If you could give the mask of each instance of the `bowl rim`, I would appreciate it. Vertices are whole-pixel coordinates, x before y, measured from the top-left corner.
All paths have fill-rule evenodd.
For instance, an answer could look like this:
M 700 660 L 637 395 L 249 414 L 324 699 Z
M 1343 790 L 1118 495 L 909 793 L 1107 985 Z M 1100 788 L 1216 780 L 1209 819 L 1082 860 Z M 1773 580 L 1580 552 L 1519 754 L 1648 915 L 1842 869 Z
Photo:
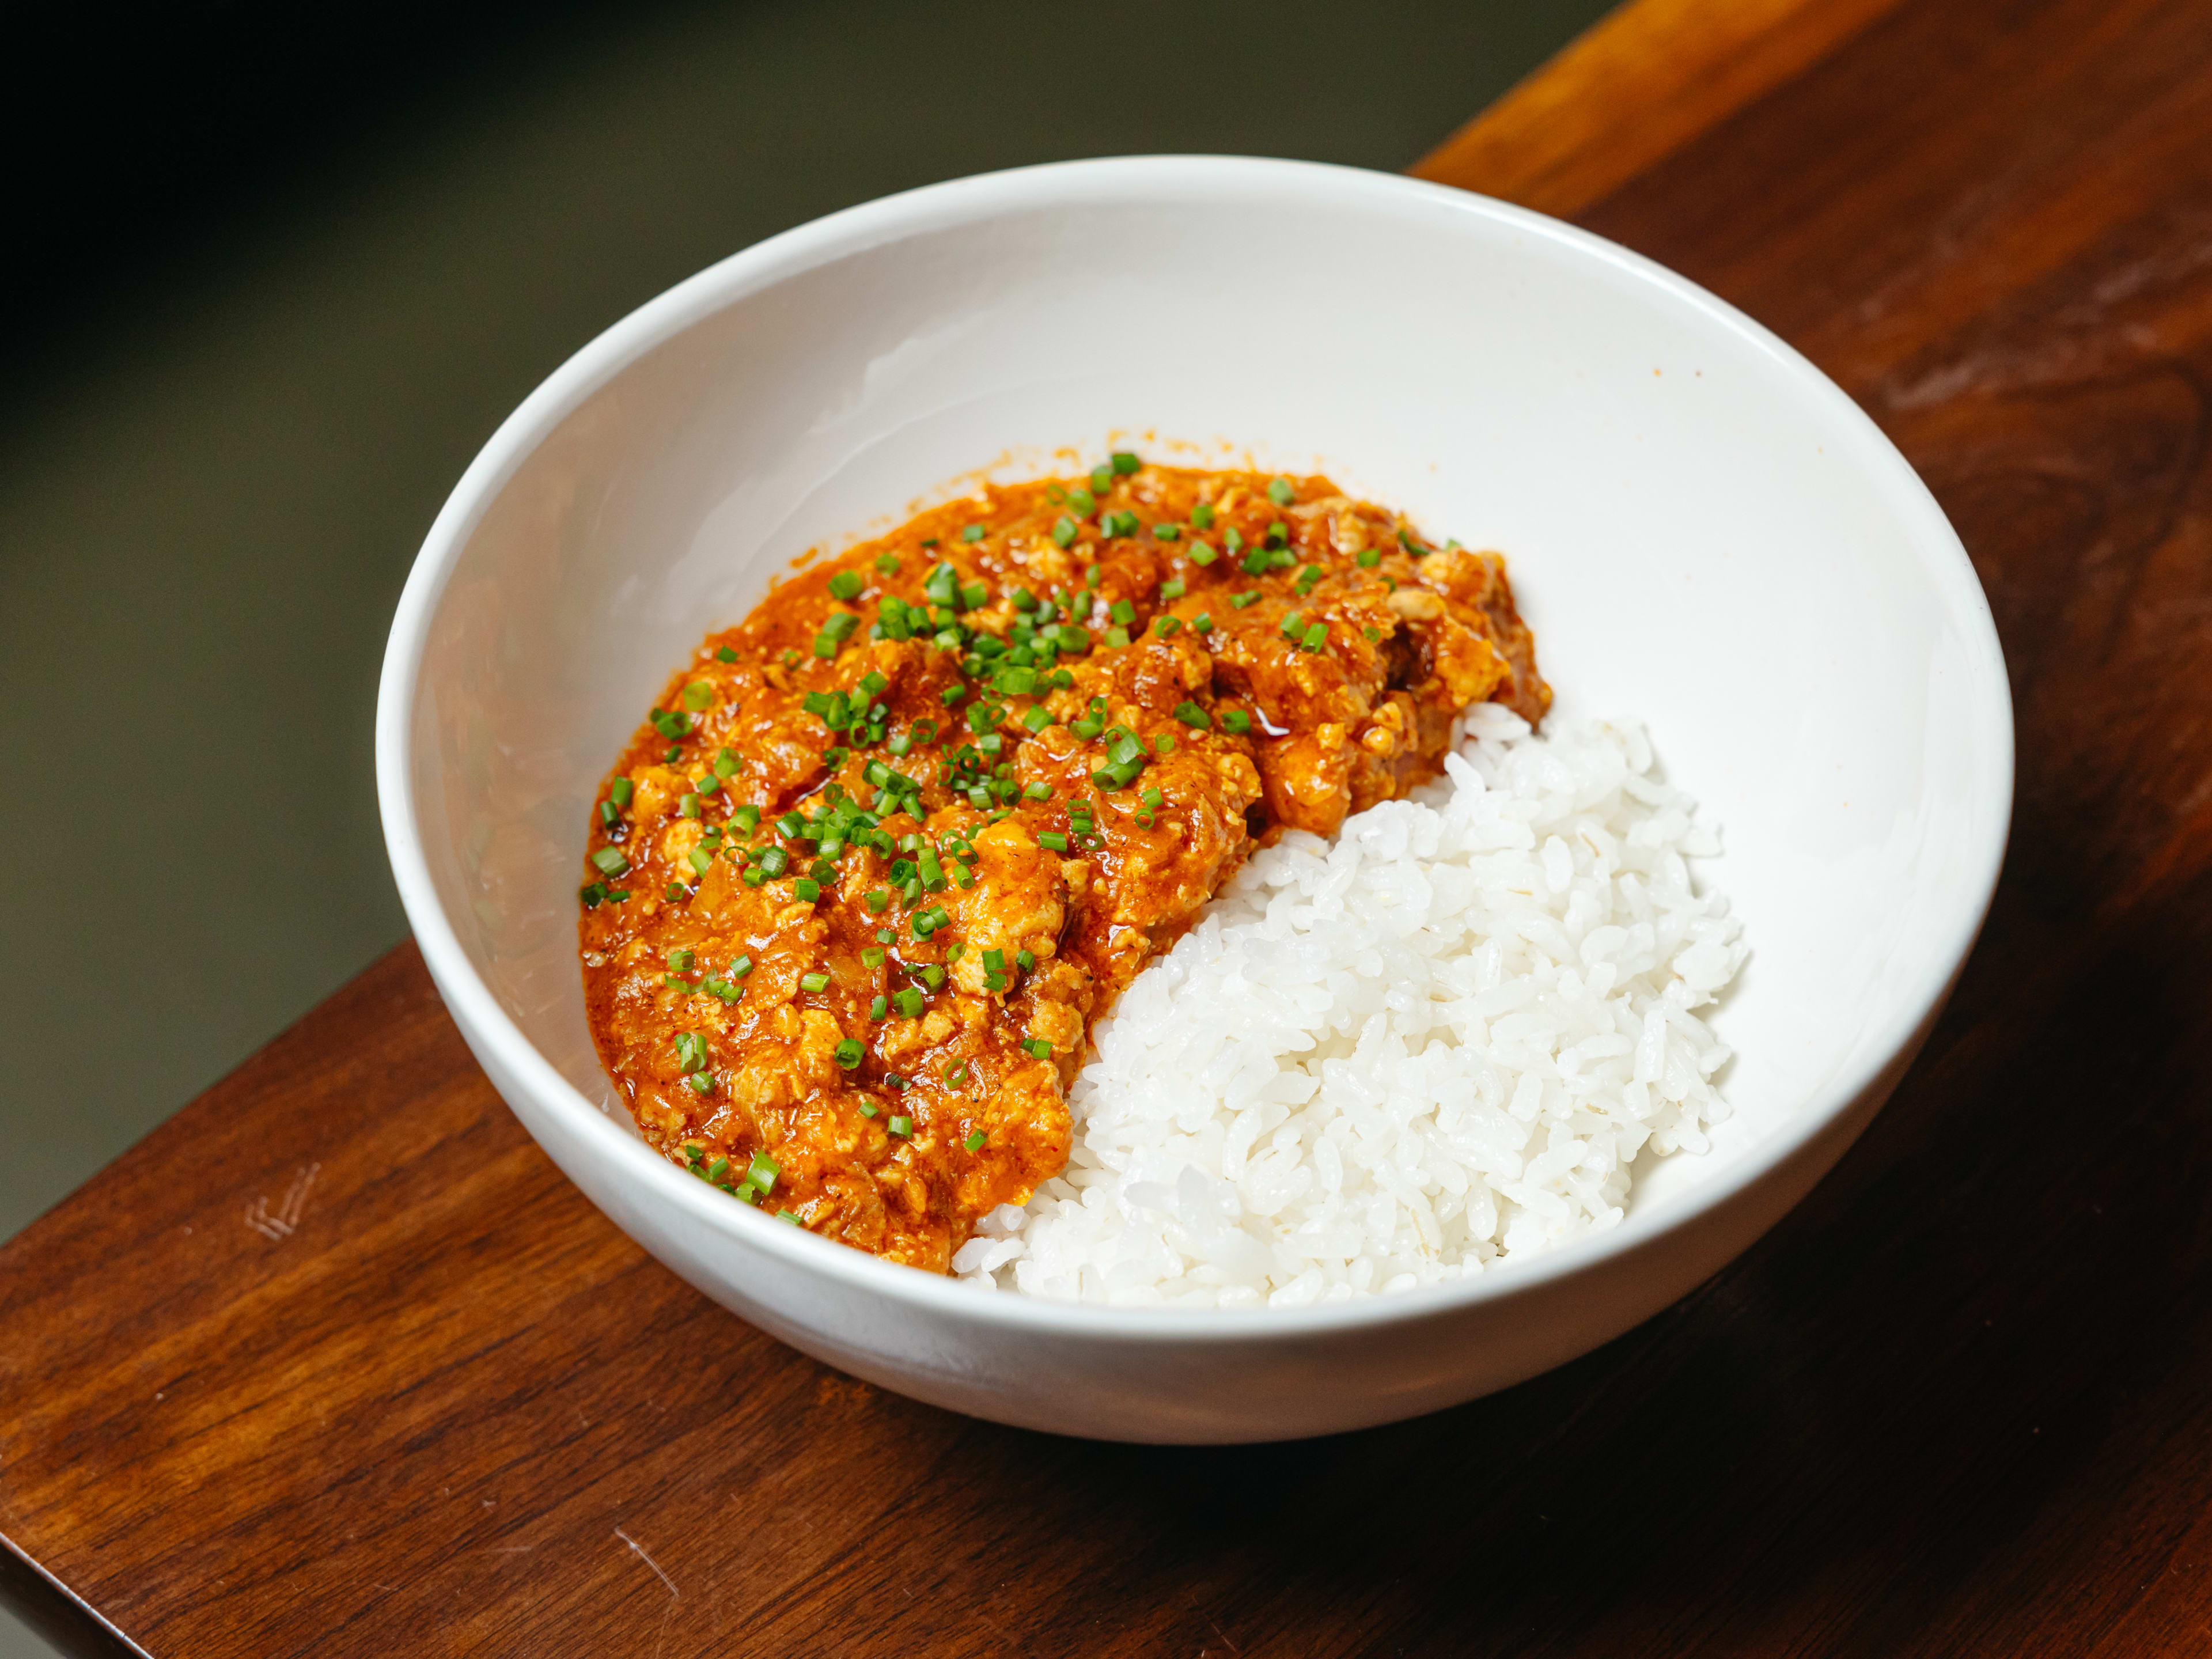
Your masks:
M 380 815 L 396 884 L 427 967 L 464 1034 L 493 1049 L 514 1081 L 638 1194 L 797 1272 L 904 1304 L 915 1314 L 1040 1334 L 1188 1344 L 1248 1343 L 1414 1323 L 1522 1295 L 1650 1247 L 1753 1188 L 1841 1118 L 1920 1039 L 1954 982 L 1987 915 L 2007 848 L 2014 787 L 2013 712 L 2002 650 L 1985 595 L 1955 532 L 1923 481 L 1870 417 L 1820 369 L 1771 331 L 1687 279 L 1614 243 L 1543 215 L 1449 185 L 1333 164 L 1245 156 L 1152 155 L 1057 162 L 961 178 L 874 200 L 799 225 L 719 261 L 639 307 L 574 353 L 501 422 L 457 483 L 423 540 L 396 611 L 380 675 L 374 742 Z M 416 683 L 438 605 L 459 557 L 493 501 L 539 445 L 586 399 L 647 352 L 745 296 L 838 258 L 892 240 L 1052 204 L 1218 201 L 1226 195 L 1386 209 L 1407 218 L 1486 222 L 1607 269 L 1613 279 L 1647 288 L 1765 356 L 1839 435 L 1901 519 L 1964 643 L 1975 760 L 1988 774 L 1970 798 L 1981 819 L 1967 827 L 1972 874 L 1953 890 L 1949 916 L 1900 1010 L 1778 1127 L 1708 1180 L 1524 1262 L 1414 1291 L 1290 1309 L 1099 1306 L 995 1291 L 894 1264 L 727 1201 L 658 1155 L 581 1094 L 521 1031 L 473 967 L 440 902 L 416 826 L 411 741 Z

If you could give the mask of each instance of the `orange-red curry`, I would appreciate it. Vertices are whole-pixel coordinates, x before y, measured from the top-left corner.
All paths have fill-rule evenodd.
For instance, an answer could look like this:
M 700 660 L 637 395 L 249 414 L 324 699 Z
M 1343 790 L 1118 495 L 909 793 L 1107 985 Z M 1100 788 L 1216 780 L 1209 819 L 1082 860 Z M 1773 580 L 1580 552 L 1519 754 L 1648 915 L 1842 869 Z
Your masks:
M 1150 958 L 1170 946 L 1257 844 L 1286 825 L 1330 835 L 1347 813 L 1403 793 L 1438 770 L 1454 717 L 1476 699 L 1499 700 L 1534 722 L 1550 702 L 1498 555 L 1429 546 L 1396 514 L 1343 496 L 1325 479 L 1167 469 L 1121 453 L 1087 477 L 984 489 L 782 583 L 738 626 L 708 636 L 623 756 L 596 801 L 580 932 L 588 1011 L 601 1057 L 651 1144 L 734 1197 L 862 1249 L 939 1273 L 986 1212 L 1026 1199 L 1066 1164 L 1072 1133 L 1065 1097 L 1094 1023 Z

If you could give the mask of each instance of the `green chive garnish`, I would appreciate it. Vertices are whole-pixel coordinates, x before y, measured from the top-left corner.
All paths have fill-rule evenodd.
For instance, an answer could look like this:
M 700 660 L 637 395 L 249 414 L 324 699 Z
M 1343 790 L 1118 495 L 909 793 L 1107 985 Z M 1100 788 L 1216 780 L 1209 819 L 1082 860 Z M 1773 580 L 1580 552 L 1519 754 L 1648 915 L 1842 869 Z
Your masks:
M 629 861 L 619 849 L 613 848 L 605 848 L 591 855 L 590 862 L 605 875 L 613 878 L 618 878 L 627 873 L 629 868 Z
M 833 1055 L 841 1068 L 850 1070 L 859 1066 L 864 1056 L 864 1047 L 857 1039 L 847 1038 L 837 1043 Z

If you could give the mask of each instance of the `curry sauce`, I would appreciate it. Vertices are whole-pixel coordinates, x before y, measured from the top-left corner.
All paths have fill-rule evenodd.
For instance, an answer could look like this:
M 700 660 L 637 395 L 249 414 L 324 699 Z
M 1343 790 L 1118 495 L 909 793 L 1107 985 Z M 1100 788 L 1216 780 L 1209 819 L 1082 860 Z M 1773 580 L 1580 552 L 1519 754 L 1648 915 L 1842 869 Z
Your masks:
M 1538 721 L 1550 702 L 1498 556 L 1429 545 L 1395 514 L 1342 495 L 1326 478 L 1168 469 L 1121 453 L 1088 476 L 981 489 L 784 581 L 738 626 L 709 635 L 640 729 L 595 802 L 580 933 L 588 1012 L 602 1061 L 653 1146 L 736 1199 L 884 1257 L 941 1273 L 980 1218 L 1061 1171 L 1073 1139 L 1065 1097 L 1095 1023 L 1148 960 L 1172 945 L 1257 845 L 1289 827 L 1331 835 L 1348 813 L 1405 793 L 1437 771 L 1457 714 L 1486 697 Z

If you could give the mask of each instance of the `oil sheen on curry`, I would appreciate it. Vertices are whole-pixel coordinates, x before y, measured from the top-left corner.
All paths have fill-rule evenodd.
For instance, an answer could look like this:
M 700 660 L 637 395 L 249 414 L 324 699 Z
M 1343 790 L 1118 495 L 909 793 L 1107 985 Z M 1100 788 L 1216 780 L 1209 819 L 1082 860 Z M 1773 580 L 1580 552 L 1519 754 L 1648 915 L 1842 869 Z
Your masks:
M 1437 771 L 1456 714 L 1486 697 L 1537 721 L 1550 702 L 1498 556 L 1430 545 L 1395 513 L 1343 496 L 1326 478 L 1168 469 L 1122 453 L 1087 476 L 983 489 L 781 582 L 740 625 L 708 636 L 620 759 L 595 803 L 580 932 L 588 1011 L 601 1059 L 653 1146 L 738 1200 L 864 1250 L 938 1273 L 994 1206 L 1022 1203 L 1066 1164 L 1073 1136 L 1065 1092 L 1083 1061 L 1089 1031 L 1148 960 L 1171 946 L 1256 846 L 1291 827 L 1330 836 L 1347 814 L 1405 793 Z

